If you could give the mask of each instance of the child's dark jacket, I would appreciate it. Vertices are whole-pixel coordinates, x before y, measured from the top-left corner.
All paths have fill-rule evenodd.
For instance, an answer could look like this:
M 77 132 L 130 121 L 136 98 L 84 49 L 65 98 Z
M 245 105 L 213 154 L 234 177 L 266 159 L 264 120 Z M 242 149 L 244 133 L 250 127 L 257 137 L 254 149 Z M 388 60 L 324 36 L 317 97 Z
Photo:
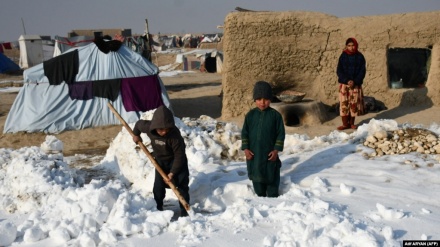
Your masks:
M 161 161 L 160 163 L 167 163 L 172 162 L 172 166 L 170 172 L 176 175 L 182 172 L 188 173 L 188 163 L 185 151 L 185 143 L 178 128 L 174 125 L 174 117 L 171 111 L 164 106 L 160 106 L 155 112 L 151 121 L 145 120 L 140 120 L 136 122 L 133 132 L 136 136 L 140 136 L 141 133 L 146 133 L 150 139 L 153 150 L 153 155 L 155 159 Z M 155 130 L 159 128 L 169 128 L 170 130 L 164 137 L 160 136 Z

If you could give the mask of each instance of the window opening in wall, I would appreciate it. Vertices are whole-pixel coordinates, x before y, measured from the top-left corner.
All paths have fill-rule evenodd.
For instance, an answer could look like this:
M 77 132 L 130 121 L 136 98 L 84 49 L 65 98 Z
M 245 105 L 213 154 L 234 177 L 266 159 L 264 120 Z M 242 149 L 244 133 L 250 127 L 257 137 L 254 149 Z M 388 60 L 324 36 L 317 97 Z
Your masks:
M 390 48 L 387 53 L 388 73 L 388 83 L 390 88 L 415 88 L 424 87 L 427 80 L 430 65 L 431 49 L 425 48 Z

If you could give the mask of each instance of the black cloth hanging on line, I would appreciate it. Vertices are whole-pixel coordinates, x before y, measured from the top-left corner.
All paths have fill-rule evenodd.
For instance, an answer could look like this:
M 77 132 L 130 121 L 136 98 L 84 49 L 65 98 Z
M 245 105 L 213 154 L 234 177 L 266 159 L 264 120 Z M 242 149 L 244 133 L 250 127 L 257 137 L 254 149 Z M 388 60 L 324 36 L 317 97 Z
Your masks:
M 99 97 L 106 98 L 112 101 L 115 101 L 119 95 L 121 86 L 121 79 L 110 79 L 106 80 L 101 80 L 93 81 L 92 88 L 93 86 L 93 96 L 95 97 Z
M 58 56 L 43 62 L 44 75 L 48 78 L 50 85 L 60 85 L 63 81 L 68 84 L 75 82 L 76 76 L 78 74 L 79 62 L 78 50 L 76 49 L 72 51 Z

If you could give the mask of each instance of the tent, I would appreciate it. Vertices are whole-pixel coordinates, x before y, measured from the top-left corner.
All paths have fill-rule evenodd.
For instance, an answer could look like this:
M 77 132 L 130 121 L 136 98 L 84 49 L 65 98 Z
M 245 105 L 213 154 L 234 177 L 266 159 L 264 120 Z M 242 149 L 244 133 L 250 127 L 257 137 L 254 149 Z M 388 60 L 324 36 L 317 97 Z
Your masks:
M 20 57 L 19 62 L 19 66 L 24 69 L 29 68 L 38 64 L 42 63 L 44 60 L 43 46 L 41 37 L 38 35 L 21 35 L 19 38 Z
M 175 36 L 162 36 L 164 37 L 160 37 L 160 41 L 161 40 L 163 44 L 162 46 L 162 50 L 170 49 L 173 48 L 177 47 L 177 43 L 176 38 Z
M 53 41 L 43 40 L 42 41 L 43 58 L 43 62 L 44 61 L 51 59 L 54 55 L 54 43 Z
M 223 53 L 218 51 L 214 51 L 212 52 L 206 53 L 201 62 L 206 72 L 213 73 L 221 73 L 223 68 Z
M 2 53 L 0 53 L 0 73 L 4 73 L 17 71 L 21 69 L 20 68 L 17 64 L 7 57 Z
M 202 38 L 201 43 L 207 43 L 216 42 L 220 42 L 221 40 L 221 39 L 218 34 L 204 34 L 203 36 L 203 40 Z
M 142 56 L 122 44 L 117 50 L 104 53 L 94 42 L 88 45 L 71 49 L 62 54 L 34 67 L 25 70 L 23 74 L 24 84 L 20 90 L 10 110 L 4 126 L 4 133 L 33 132 L 58 133 L 65 130 L 76 130 L 90 127 L 120 124 L 118 119 L 107 106 L 107 102 L 111 102 L 114 107 L 128 124 L 138 120 L 142 112 L 153 109 L 162 104 L 171 108 L 169 99 L 162 81 L 158 75 L 159 69 Z M 65 59 L 69 56 L 77 58 L 76 75 L 73 69 L 67 70 L 66 62 L 57 61 L 54 59 Z M 106 92 L 117 93 L 111 100 L 104 95 L 96 95 L 95 85 Z M 54 78 L 68 74 L 63 81 L 54 83 Z M 89 85 L 88 89 L 76 92 L 78 86 Z M 137 109 L 138 104 L 148 103 L 147 109 Z M 119 88 L 115 87 L 117 81 L 121 84 Z M 107 90 L 110 85 L 114 90 Z M 48 66 L 55 63 L 55 67 Z M 87 95 L 92 97 L 81 98 Z
M 186 71 L 198 69 L 204 72 L 215 73 L 221 73 L 223 66 L 223 53 L 215 49 L 196 49 L 191 51 L 179 54 L 176 57 L 176 63 L 183 63 L 183 70 Z

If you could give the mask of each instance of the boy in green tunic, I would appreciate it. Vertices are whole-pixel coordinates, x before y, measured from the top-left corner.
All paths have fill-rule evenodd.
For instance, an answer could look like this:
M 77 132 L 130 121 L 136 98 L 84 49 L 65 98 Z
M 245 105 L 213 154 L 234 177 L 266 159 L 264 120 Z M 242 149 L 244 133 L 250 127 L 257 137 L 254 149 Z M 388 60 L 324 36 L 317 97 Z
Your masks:
M 242 130 L 242 145 L 241 149 L 245 151 L 248 175 L 249 179 L 252 181 L 255 193 L 261 197 L 279 197 L 280 172 L 281 162 L 278 156 L 278 152 L 283 151 L 285 135 L 284 123 L 281 114 L 274 109 L 270 107 L 272 96 L 272 89 L 269 83 L 264 81 L 257 81 L 254 87 L 253 96 L 256 106 L 246 114 Z

